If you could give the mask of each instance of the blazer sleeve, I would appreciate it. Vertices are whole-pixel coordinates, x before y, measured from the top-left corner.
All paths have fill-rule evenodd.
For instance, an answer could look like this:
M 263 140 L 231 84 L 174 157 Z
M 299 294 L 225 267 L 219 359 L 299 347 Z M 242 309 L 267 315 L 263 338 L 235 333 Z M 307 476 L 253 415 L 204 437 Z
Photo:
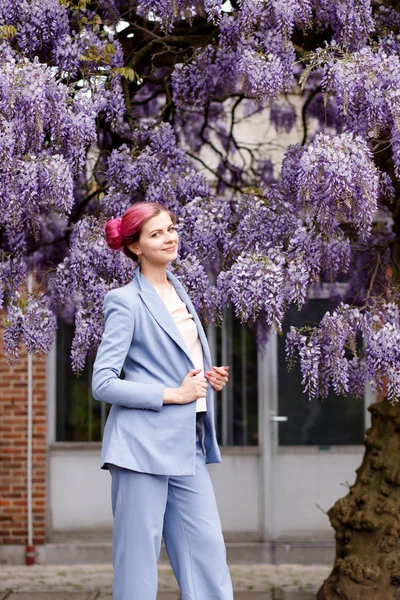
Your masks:
M 112 290 L 106 294 L 103 302 L 104 320 L 104 329 L 93 367 L 92 380 L 92 394 L 94 399 L 131 408 L 160 411 L 163 405 L 164 387 L 163 383 L 141 383 L 119 378 L 124 362 L 129 350 L 134 330 L 134 311 L 120 295 Z

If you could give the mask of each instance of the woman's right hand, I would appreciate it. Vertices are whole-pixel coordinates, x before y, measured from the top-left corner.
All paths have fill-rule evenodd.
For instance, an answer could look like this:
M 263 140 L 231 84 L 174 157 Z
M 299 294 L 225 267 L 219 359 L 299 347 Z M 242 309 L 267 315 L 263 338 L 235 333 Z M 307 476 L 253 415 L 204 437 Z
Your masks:
M 206 397 L 207 389 L 207 381 L 205 377 L 196 377 L 201 370 L 202 369 L 192 369 L 184 378 L 180 387 L 177 391 L 178 404 L 186 404 L 198 399 Z

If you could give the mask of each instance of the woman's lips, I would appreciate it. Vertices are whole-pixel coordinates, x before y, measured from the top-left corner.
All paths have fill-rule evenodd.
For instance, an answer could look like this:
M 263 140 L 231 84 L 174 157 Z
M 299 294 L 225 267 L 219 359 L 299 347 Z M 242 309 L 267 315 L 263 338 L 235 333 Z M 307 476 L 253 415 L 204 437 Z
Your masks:
M 162 251 L 172 251 L 176 249 L 176 244 L 175 246 L 168 248 L 167 248 Z

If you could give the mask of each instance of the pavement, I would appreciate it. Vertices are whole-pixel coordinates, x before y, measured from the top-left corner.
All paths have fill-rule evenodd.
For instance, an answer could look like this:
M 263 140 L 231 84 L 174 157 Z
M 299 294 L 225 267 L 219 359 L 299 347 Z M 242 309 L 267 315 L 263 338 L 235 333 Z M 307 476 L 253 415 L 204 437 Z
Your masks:
M 112 600 L 112 564 L 51 565 L 37 564 L 32 566 L 16 565 L 0 565 L 0 600 Z M 318 589 L 331 570 L 329 566 L 285 564 L 276 565 L 266 564 L 229 564 L 234 590 L 235 600 L 314 600 Z M 159 576 L 157 600 L 180 600 L 179 589 L 170 564 L 159 564 L 158 570 Z

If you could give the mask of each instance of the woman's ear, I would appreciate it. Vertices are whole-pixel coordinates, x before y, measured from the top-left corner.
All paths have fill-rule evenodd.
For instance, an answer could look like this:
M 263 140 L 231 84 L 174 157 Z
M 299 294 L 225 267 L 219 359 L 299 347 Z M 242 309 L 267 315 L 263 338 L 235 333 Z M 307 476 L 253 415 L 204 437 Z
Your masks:
M 133 243 L 134 244 L 127 245 L 128 249 L 132 252 L 137 255 L 138 247 L 137 245 Z

